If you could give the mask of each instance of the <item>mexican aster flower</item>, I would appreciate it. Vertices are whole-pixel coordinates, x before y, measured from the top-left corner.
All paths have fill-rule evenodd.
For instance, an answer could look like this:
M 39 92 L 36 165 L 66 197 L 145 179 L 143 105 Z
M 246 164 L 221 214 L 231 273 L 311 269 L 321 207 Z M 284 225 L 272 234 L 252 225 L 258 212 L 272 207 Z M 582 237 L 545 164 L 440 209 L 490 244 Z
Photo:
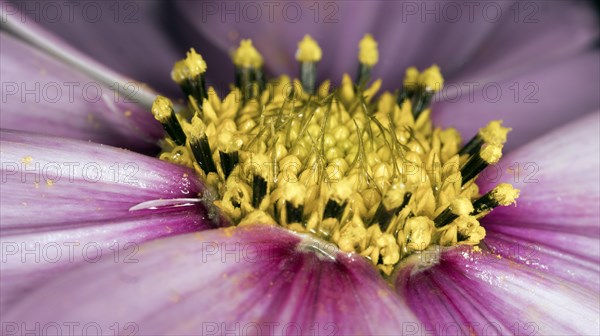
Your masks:
M 93 32 L 53 23 L 46 25 L 100 60 L 169 94 L 172 100 L 113 72 L 34 23 L 37 11 L 2 2 L 2 131 L 0 135 L 2 162 L 0 308 L 3 334 L 391 334 L 420 335 L 431 334 L 599 334 L 600 268 L 599 103 L 598 23 L 585 3 L 555 2 L 503 3 L 470 7 L 442 2 L 271 4 L 273 12 L 295 5 L 306 13 L 297 20 L 290 11 L 261 20 L 247 14 L 247 3 L 163 3 L 92 4 L 124 19 L 95 22 Z M 127 27 L 121 8 L 153 18 Z M 447 14 L 456 9 L 476 11 L 462 19 Z M 246 13 L 241 20 L 226 17 Z M 183 41 L 186 49 L 172 48 Z

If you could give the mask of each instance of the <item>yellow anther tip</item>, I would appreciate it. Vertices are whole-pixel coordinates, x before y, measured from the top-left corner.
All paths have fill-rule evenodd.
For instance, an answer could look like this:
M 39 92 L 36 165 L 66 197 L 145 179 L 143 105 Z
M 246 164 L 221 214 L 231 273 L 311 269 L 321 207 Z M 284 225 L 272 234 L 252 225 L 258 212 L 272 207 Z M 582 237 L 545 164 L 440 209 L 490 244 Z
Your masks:
M 152 105 L 151 109 L 153 114 L 156 119 L 160 122 L 164 121 L 170 117 L 173 110 L 173 105 L 171 101 L 167 98 L 159 95 L 155 99 Z
M 403 86 L 408 89 L 414 89 L 417 87 L 418 83 L 418 79 L 420 74 L 416 67 L 410 67 L 406 69 L 405 78 L 404 76 Z
M 520 190 L 515 188 L 511 184 L 503 183 L 495 187 L 492 193 L 493 197 L 499 204 L 503 206 L 507 206 L 513 204 L 520 195 Z
M 427 91 L 436 92 L 440 91 L 443 88 L 444 80 L 439 67 L 435 64 L 423 71 L 418 77 L 418 81 L 420 85 L 424 87 Z
M 185 60 L 182 60 L 175 63 L 171 72 L 171 77 L 173 81 L 179 84 L 180 84 L 186 80 L 188 71 L 187 69 Z
M 359 43 L 359 55 L 358 55 L 360 63 L 365 65 L 371 67 L 377 64 L 379 58 L 378 45 L 372 35 L 366 34 Z
M 484 144 L 481 149 L 479 154 L 482 159 L 489 164 L 494 164 L 498 162 L 502 156 L 502 147 L 497 145 L 489 144 Z
M 502 145 L 506 142 L 507 138 L 507 134 L 512 130 L 512 128 L 502 127 L 502 120 L 495 120 L 490 122 L 487 126 L 479 130 L 479 135 L 482 139 L 486 143 L 497 145 Z
M 300 62 L 317 62 L 321 60 L 322 56 L 322 51 L 320 47 L 316 41 L 309 35 L 305 35 L 303 39 L 298 43 L 298 49 L 296 53 L 296 60 Z
M 245 39 L 240 41 L 240 45 L 233 55 L 233 62 L 237 67 L 246 68 L 258 68 L 262 67 L 263 63 L 263 59 L 261 55 L 258 51 L 253 45 L 251 39 Z
M 185 60 L 185 63 L 188 69 L 190 78 L 194 78 L 206 72 L 207 67 L 206 63 L 200 54 L 197 53 L 193 47 L 187 52 L 187 56 Z

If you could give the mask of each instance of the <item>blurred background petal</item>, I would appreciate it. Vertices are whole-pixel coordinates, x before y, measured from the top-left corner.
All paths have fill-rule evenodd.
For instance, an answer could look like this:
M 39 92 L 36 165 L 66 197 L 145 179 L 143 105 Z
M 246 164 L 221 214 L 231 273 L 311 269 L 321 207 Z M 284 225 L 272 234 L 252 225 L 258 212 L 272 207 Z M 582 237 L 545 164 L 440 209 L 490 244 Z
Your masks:
M 155 121 L 151 113 L 146 109 L 127 97 L 116 94 L 111 88 L 84 74 L 70 66 L 27 44 L 2 31 L 0 35 L 0 40 L 2 44 L 0 70 L 2 78 L 2 113 L 0 117 L 2 128 L 28 131 L 42 134 L 66 137 L 125 147 L 142 152 L 152 153 L 158 148 L 157 142 L 163 133 L 161 125 Z

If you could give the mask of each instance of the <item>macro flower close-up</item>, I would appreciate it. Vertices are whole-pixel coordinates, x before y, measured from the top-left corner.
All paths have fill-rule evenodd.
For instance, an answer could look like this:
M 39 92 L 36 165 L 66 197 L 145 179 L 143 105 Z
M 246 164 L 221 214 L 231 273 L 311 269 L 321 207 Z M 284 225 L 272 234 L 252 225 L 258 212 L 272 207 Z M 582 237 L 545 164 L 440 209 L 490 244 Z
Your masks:
M 600 327 L 600 11 L 593 1 L 127 1 L 0 1 L 0 68 L 1 94 L 0 131 L 0 328 L 3 335 L 599 335 Z

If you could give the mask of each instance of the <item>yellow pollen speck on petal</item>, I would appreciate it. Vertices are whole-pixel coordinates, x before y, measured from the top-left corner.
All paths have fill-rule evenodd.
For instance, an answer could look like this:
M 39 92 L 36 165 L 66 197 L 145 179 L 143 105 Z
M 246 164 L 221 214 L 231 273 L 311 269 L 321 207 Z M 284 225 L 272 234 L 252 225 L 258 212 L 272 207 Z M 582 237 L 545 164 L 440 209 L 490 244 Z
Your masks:
M 365 65 L 371 67 L 377 64 L 379 57 L 378 45 L 372 35 L 366 34 L 363 38 L 359 43 L 359 52 L 358 57 L 360 63 Z
M 240 46 L 236 50 L 233 55 L 233 62 L 237 67 L 244 68 L 258 68 L 262 67 L 263 63 L 263 59 L 260 53 L 256 49 L 253 45 L 251 39 L 244 39 L 240 41 Z
M 489 164 L 494 164 L 498 162 L 502 156 L 502 147 L 500 146 L 490 144 L 486 144 L 481 147 L 480 154 L 479 154 L 482 159 Z
M 152 112 L 154 116 L 157 120 L 162 122 L 166 120 L 170 117 L 173 110 L 173 106 L 172 102 L 168 98 L 161 96 L 157 96 L 154 101 L 152 107 Z
M 493 197 L 499 204 L 503 206 L 507 206 L 513 204 L 519 196 L 520 190 L 515 188 L 511 185 L 506 183 L 502 183 L 495 187 L 492 193 Z
M 489 123 L 486 127 L 480 129 L 478 134 L 482 139 L 485 143 L 487 143 L 499 146 L 503 145 L 507 139 L 507 135 L 513 128 L 502 127 L 502 120 L 494 120 Z
M 33 160 L 34 159 L 30 156 L 25 156 L 27 157 L 23 157 L 21 161 L 24 165 L 26 165 L 30 164 Z
M 128 118 L 132 116 L 132 111 L 128 110 L 127 109 L 124 113 L 124 116 Z
M 54 185 L 54 181 L 50 179 L 48 179 L 46 180 L 46 184 L 48 187 L 52 187 Z
M 321 60 L 322 56 L 322 51 L 317 42 L 308 35 L 305 35 L 303 39 L 298 43 L 298 49 L 296 53 L 296 60 L 300 62 L 317 62 Z
M 418 75 L 418 80 L 419 84 L 424 87 L 427 91 L 436 92 L 440 91 L 443 87 L 444 81 L 443 77 L 439 68 L 436 64 L 431 66 Z

